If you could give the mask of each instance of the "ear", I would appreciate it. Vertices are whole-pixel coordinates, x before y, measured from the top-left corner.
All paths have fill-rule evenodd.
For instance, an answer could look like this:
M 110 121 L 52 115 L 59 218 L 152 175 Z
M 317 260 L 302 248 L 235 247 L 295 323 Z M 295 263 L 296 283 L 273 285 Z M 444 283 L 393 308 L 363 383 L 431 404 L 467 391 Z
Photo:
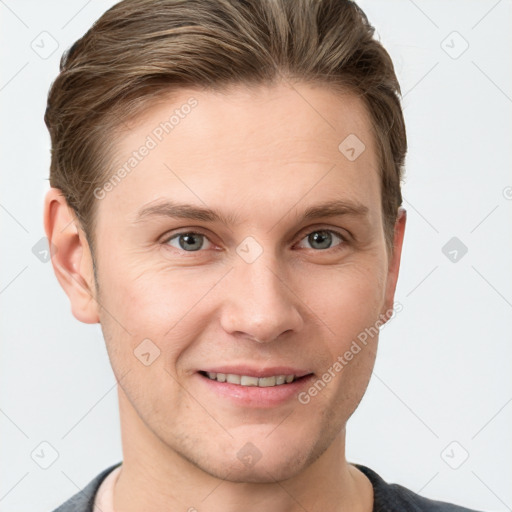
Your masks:
M 86 323 L 99 323 L 98 307 L 91 254 L 86 237 L 74 212 L 69 206 L 60 189 L 52 188 L 45 195 L 44 210 L 44 227 L 50 248 L 52 265 L 58 281 L 70 300 L 72 313 L 79 321 Z
M 393 310 L 394 298 L 399 272 L 406 222 L 406 210 L 400 206 L 394 228 L 394 235 L 392 252 L 389 259 L 387 279 L 386 284 L 384 309 L 383 313 L 387 320 Z

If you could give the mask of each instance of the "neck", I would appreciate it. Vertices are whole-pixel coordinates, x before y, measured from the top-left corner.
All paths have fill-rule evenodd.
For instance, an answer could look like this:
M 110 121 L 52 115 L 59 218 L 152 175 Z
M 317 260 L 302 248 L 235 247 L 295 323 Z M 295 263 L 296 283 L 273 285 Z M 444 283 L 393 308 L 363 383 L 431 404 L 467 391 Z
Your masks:
M 222 479 L 207 473 L 162 442 L 139 417 L 121 390 L 119 394 L 123 456 L 123 463 L 114 488 L 114 511 L 133 512 L 143 510 L 157 510 L 161 512 L 174 512 L 178 510 L 193 512 L 204 510 L 211 512 L 234 512 L 243 507 L 244 512 L 265 510 L 269 512 L 285 512 L 327 510 L 334 511 L 371 512 L 373 507 L 373 488 L 368 478 L 345 460 L 345 428 L 319 458 L 292 477 L 285 480 L 274 480 L 268 483 L 249 483 L 229 481 L 229 468 L 226 468 L 226 478 Z

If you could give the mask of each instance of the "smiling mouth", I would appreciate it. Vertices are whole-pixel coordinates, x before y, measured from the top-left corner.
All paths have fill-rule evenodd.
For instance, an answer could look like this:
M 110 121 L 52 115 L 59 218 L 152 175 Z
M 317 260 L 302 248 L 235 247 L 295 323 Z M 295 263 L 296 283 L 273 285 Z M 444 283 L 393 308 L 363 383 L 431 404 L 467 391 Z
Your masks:
M 272 387 L 286 385 L 308 377 L 313 374 L 305 375 L 301 377 L 292 374 L 288 375 L 280 375 L 261 377 L 233 374 L 199 371 L 199 374 L 208 379 L 222 383 L 226 383 L 249 387 L 251 386 L 258 387 Z

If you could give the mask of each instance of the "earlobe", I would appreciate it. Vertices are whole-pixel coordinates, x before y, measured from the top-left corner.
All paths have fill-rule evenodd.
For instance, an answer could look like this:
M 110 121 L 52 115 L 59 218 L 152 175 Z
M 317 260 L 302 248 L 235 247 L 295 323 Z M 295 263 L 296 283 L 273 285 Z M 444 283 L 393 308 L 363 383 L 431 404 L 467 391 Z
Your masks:
M 60 189 L 52 188 L 46 194 L 44 206 L 44 227 L 51 251 L 51 260 L 56 277 L 71 303 L 72 314 L 80 321 L 86 323 L 99 323 L 98 306 L 96 299 L 97 291 L 95 285 L 91 252 L 85 235 L 73 210 L 69 206 Z
M 393 249 L 389 259 L 385 296 L 385 308 L 384 313 L 388 312 L 391 313 L 393 309 L 394 299 L 395 293 L 399 272 L 402 251 L 406 222 L 406 208 L 400 207 L 398 211 L 397 219 L 395 223 L 393 245 Z

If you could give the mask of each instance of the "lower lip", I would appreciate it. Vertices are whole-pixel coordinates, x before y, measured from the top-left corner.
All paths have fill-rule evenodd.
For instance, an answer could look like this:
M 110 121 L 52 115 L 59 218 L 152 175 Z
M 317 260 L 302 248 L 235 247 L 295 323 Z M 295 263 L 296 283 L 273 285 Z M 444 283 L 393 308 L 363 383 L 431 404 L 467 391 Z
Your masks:
M 310 374 L 291 383 L 267 387 L 249 386 L 245 386 L 224 382 L 222 383 L 204 376 L 196 372 L 197 377 L 209 390 L 217 395 L 228 399 L 241 406 L 248 406 L 264 408 L 274 407 L 282 404 L 297 396 L 304 388 L 308 386 L 314 375 Z

